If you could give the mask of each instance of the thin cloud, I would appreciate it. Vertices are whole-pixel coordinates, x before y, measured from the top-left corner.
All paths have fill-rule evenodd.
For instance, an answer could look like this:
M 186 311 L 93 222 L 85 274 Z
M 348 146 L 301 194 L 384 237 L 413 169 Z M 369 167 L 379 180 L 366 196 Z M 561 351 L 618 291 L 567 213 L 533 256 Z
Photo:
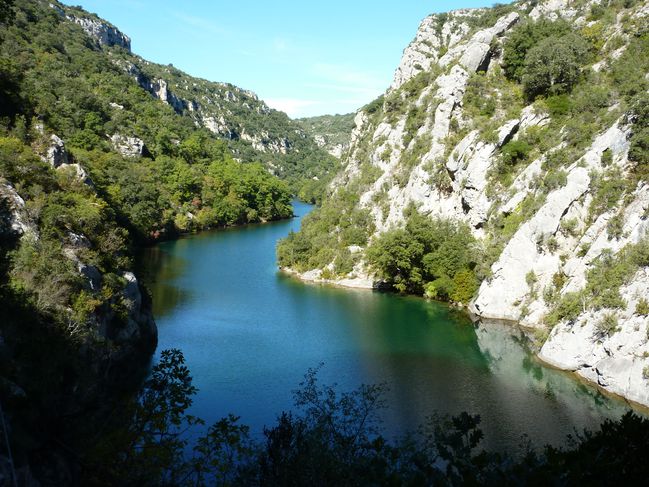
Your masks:
M 194 16 L 175 11 L 176 12 L 172 12 L 173 17 L 187 25 L 215 35 L 224 36 L 229 35 L 230 32 L 217 24 L 204 18 Z
M 274 51 L 282 53 L 287 51 L 290 47 L 290 44 L 286 39 L 282 38 L 275 38 L 272 43 L 273 49 Z
M 315 75 L 319 76 L 323 79 L 330 81 L 340 86 L 381 89 L 384 81 L 380 78 L 371 73 L 358 70 L 350 66 L 324 63 L 317 63 L 312 66 L 312 70 Z
M 291 117 L 303 116 L 301 115 L 307 111 L 304 109 L 320 104 L 318 101 L 293 98 L 266 98 L 265 101 L 269 107 L 285 112 Z

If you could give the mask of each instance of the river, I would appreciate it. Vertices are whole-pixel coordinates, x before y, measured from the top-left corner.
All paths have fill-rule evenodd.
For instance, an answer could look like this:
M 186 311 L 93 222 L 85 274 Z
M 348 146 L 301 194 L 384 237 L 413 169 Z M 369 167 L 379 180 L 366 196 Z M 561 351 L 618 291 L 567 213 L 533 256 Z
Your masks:
M 278 272 L 275 261 L 276 240 L 299 228 L 301 218 L 313 207 L 295 201 L 296 219 L 209 232 L 162 243 L 145 251 L 142 262 L 154 302 L 154 310 L 159 330 L 159 349 L 182 348 L 198 390 L 191 412 L 210 423 L 231 412 L 251 427 L 252 436 L 260 437 L 263 426 L 273 424 L 279 412 L 293 408 L 292 394 L 309 368 L 324 364 L 318 375 L 323 384 L 336 383 L 340 391 L 356 388 L 362 383 L 388 383 L 387 409 L 382 413 L 386 435 L 393 436 L 413 429 L 434 412 L 454 414 L 464 411 L 481 415 L 486 447 L 516 451 L 526 433 L 532 445 L 561 444 L 574 429 L 596 428 L 605 417 L 617 418 L 628 408 L 623 401 L 602 395 L 597 389 L 579 382 L 572 375 L 540 365 L 528 350 L 525 339 L 517 328 L 498 324 L 473 324 L 464 314 L 437 302 L 364 290 L 353 290 L 303 283 Z

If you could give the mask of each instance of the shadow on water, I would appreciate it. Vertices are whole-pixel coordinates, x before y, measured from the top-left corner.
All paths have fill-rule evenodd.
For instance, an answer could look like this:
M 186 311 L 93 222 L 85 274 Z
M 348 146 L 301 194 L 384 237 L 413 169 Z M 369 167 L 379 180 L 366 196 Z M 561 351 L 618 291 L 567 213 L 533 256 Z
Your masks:
M 594 428 L 606 417 L 619 417 L 626 408 L 623 402 L 601 395 L 596 389 L 579 383 L 566 374 L 540 365 L 528 350 L 525 338 L 517 328 L 500 324 L 472 323 L 464 313 L 435 302 L 385 293 L 307 284 L 277 272 L 275 261 L 276 241 L 299 227 L 300 218 L 285 221 L 205 233 L 148 249 L 142 261 L 147 271 L 146 281 L 152 290 L 159 329 L 159 349 L 177 347 L 183 350 L 199 391 L 191 412 L 211 422 L 229 413 L 236 413 L 258 435 L 283 410 L 292 409 L 292 393 L 308 369 L 324 362 L 320 377 L 323 383 L 337 383 L 340 390 L 351 390 L 363 383 L 386 383 L 388 408 L 383 415 L 386 434 L 397 435 L 413 429 L 433 413 L 454 414 L 464 411 L 481 415 L 488 448 L 516 450 L 527 433 L 533 445 L 560 444 L 573 429 Z M 305 215 L 309 206 L 297 204 L 295 213 Z
M 188 262 L 174 253 L 175 244 L 180 241 L 167 242 L 142 250 L 138 258 L 138 271 L 143 283 L 150 291 L 153 297 L 153 310 L 155 318 L 160 318 L 179 306 L 190 296 L 190 291 L 175 284 L 175 280 L 183 274 Z

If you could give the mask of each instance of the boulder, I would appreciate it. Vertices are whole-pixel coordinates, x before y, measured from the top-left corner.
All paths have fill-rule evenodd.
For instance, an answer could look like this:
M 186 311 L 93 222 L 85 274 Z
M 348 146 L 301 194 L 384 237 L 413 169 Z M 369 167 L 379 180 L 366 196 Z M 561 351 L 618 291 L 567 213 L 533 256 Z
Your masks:
M 44 158 L 44 161 L 49 163 L 52 167 L 57 168 L 64 164 L 69 164 L 69 156 L 65 148 L 63 140 L 53 133 L 50 137 L 50 143 L 46 151 L 46 154 Z
M 145 151 L 145 144 L 141 139 L 131 136 L 126 136 L 119 134 L 113 134 L 110 138 L 113 148 L 123 156 L 128 158 L 144 156 Z

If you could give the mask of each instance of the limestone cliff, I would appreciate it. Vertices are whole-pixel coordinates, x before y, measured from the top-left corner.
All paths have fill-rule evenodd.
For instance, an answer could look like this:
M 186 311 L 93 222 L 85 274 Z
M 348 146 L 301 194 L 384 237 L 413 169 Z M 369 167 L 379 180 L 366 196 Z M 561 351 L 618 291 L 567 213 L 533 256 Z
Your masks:
M 370 234 L 368 244 L 343 249 L 326 265 L 309 271 L 305 278 L 366 286 L 378 285 L 363 251 L 380 234 L 404 226 L 406 210 L 414 205 L 421 214 L 466 223 L 482 249 L 483 280 L 468 308 L 479 317 L 512 320 L 538 329 L 542 360 L 572 371 L 608 390 L 649 406 L 649 319 L 641 301 L 649 292 L 646 258 L 628 256 L 643 254 L 649 228 L 649 186 L 642 168 L 648 150 L 641 139 L 644 94 L 649 87 L 648 41 L 649 5 L 646 1 L 617 2 L 520 1 L 490 9 L 462 10 L 428 16 L 407 48 L 385 95 L 357 112 L 349 153 L 331 187 L 332 201 L 351 191 L 359 196 L 348 211 L 369 215 L 370 222 L 357 218 Z M 513 76 L 509 41 L 544 29 L 553 30 L 547 51 L 557 59 L 560 44 L 571 38 L 569 50 L 585 46 L 579 55 L 576 81 L 567 90 L 553 85 L 544 93 L 532 92 L 533 75 Z M 529 72 L 545 63 L 533 64 L 532 57 L 544 58 L 541 48 L 524 58 Z M 340 217 L 336 228 L 328 231 L 342 235 L 348 222 Z M 337 265 L 343 259 L 351 260 L 353 267 Z M 308 238 L 311 222 L 307 222 L 302 234 Z M 605 293 L 615 294 L 615 299 L 600 298 Z M 614 273 L 625 264 L 625 275 Z M 601 277 L 615 274 L 613 281 Z
M 325 180 L 337 161 L 301 126 L 289 118 L 285 113 L 272 109 L 254 93 L 225 82 L 213 82 L 191 76 L 170 65 L 160 65 L 150 62 L 131 52 L 131 39 L 108 22 L 77 7 L 72 7 L 53 1 L 44 4 L 59 15 L 62 22 L 71 23 L 80 28 L 120 70 L 131 78 L 132 82 L 147 92 L 154 98 L 170 106 L 176 114 L 189 118 L 196 127 L 205 128 L 218 137 L 226 141 L 237 159 L 244 161 L 259 161 L 265 163 L 269 171 L 291 183 L 295 192 L 299 191 L 304 183 L 316 178 Z M 150 142 L 143 131 L 136 126 L 121 126 L 118 133 L 105 134 L 121 152 L 129 157 L 143 155 L 142 146 Z M 125 110 L 124 101 L 115 100 L 109 105 L 116 117 Z

